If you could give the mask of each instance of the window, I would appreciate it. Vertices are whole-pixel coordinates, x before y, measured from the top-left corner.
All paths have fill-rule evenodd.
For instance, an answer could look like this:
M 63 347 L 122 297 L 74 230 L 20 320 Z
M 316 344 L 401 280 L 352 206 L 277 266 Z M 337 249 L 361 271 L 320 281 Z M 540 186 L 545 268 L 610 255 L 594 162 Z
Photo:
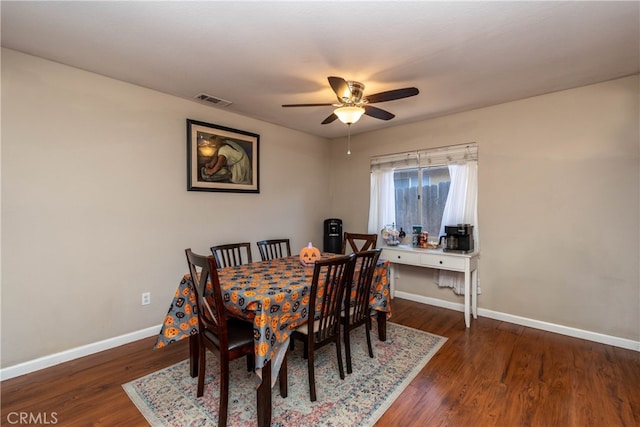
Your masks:
M 438 239 L 441 227 L 442 219 L 450 185 L 450 176 L 448 166 L 437 166 L 433 167 L 401 169 L 394 170 L 395 208 L 396 214 L 395 223 L 397 228 L 402 228 L 410 234 L 413 225 L 422 225 L 424 231 L 428 232 L 431 240 Z
M 431 240 L 437 239 L 444 232 L 444 225 L 463 223 L 470 223 L 474 225 L 474 236 L 477 243 L 477 216 L 476 200 L 477 196 L 477 146 L 474 142 L 469 144 L 375 157 L 371 159 L 371 202 L 369 216 L 369 233 L 378 233 L 384 226 L 395 223 L 397 228 L 401 227 L 410 235 L 413 225 L 421 225 L 429 234 Z

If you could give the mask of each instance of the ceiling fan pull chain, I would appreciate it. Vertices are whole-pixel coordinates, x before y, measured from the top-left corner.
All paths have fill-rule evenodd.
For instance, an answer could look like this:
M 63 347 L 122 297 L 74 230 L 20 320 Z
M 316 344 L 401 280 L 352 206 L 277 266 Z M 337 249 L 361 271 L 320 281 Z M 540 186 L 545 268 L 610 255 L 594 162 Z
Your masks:
M 348 128 L 348 145 L 347 156 L 349 159 L 351 154 L 350 145 L 350 129 L 351 123 L 347 124 Z

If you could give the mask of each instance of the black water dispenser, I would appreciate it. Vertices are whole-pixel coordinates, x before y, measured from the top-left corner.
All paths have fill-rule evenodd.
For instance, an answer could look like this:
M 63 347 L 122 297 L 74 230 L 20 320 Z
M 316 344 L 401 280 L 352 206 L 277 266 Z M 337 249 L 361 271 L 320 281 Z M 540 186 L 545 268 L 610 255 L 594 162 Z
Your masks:
M 341 253 L 342 245 L 342 241 L 343 229 L 342 220 L 335 218 L 331 218 L 324 221 L 324 231 L 323 235 L 324 237 L 323 241 L 324 245 L 323 248 L 323 252 L 334 253 Z

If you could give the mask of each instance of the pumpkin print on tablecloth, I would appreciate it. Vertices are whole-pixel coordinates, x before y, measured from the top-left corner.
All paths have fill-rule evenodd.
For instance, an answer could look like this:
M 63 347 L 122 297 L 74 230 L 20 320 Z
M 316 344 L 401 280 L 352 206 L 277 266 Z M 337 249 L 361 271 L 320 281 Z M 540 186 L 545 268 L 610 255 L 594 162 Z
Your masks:
M 180 332 L 181 331 L 177 328 L 173 327 L 168 327 L 170 328 L 165 328 L 164 332 L 164 336 L 169 339 L 176 337 Z
M 262 314 L 256 316 L 254 319 L 254 324 L 260 328 L 266 326 L 267 322 L 267 318 L 266 313 L 260 313 Z
M 287 322 L 291 316 L 289 313 L 285 313 L 287 314 L 283 314 L 280 318 L 280 323 L 283 324 L 287 323 Z
M 278 326 L 279 321 L 279 317 L 277 315 L 273 317 L 272 316 L 271 323 L 271 329 L 276 330 Z
M 258 344 L 258 355 L 265 357 L 267 353 L 269 349 L 269 346 L 267 342 L 262 342 Z

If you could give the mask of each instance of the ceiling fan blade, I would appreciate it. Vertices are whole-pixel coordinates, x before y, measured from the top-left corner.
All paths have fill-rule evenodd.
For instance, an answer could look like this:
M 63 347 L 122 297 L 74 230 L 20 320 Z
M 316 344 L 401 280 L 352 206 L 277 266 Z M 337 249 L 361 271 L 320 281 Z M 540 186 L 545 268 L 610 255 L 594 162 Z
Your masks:
M 368 103 L 376 103 L 388 101 L 405 98 L 417 95 L 419 92 L 418 88 L 412 87 L 397 89 L 378 93 L 371 95 L 366 96 Z
M 395 115 L 389 112 L 379 108 L 368 105 L 364 106 L 365 111 L 364 115 L 365 114 L 372 117 L 383 120 L 389 120 L 395 117 Z
M 337 97 L 339 102 L 343 102 L 347 100 L 351 99 L 351 91 L 347 82 L 343 78 L 331 76 L 332 77 L 328 77 L 329 84 L 335 93 Z
M 323 106 L 331 106 L 334 104 L 330 103 L 310 103 L 308 104 L 286 104 L 281 106 L 284 107 L 304 107 Z
M 336 116 L 333 112 L 331 115 L 326 118 L 325 119 L 321 124 L 327 124 L 331 123 L 337 119 L 338 119 L 337 114 Z

